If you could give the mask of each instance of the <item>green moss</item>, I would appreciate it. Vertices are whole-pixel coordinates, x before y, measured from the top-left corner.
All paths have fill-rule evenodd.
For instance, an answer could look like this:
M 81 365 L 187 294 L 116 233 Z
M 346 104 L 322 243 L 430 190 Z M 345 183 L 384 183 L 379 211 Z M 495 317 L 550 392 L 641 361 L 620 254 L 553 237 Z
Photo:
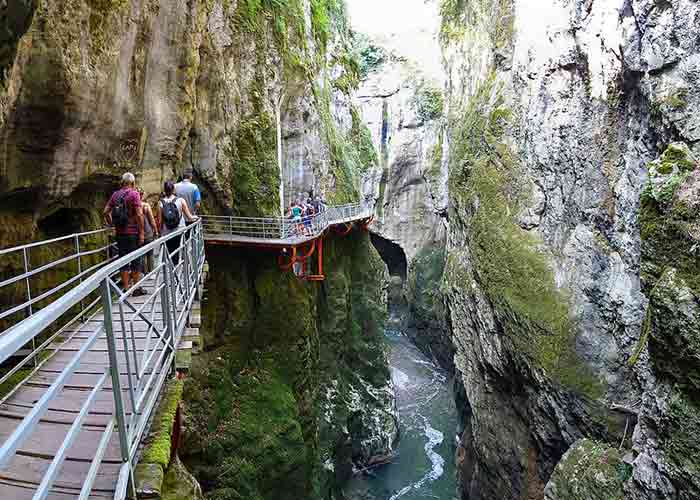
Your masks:
M 169 465 L 171 454 L 171 439 L 174 420 L 176 411 L 182 395 L 184 383 L 182 380 L 174 379 L 169 382 L 163 396 L 158 408 L 153 418 L 153 423 L 142 454 L 140 460 L 141 463 L 150 464 L 159 464 L 165 469 Z
M 353 141 L 352 132 L 348 138 L 337 128 L 330 111 L 330 89 L 326 87 L 314 86 L 314 95 L 321 122 L 321 131 L 330 155 L 330 169 L 333 175 L 335 184 L 327 201 L 333 204 L 338 204 L 356 202 L 359 196 L 359 174 L 365 169 L 358 145 L 365 147 L 366 143 L 359 135 Z M 366 162 L 367 156 L 366 150 L 363 154 Z
M 514 219 L 529 197 L 518 160 L 503 139 L 510 117 L 495 81 L 495 75 L 491 75 L 472 96 L 461 115 L 452 119 L 453 131 L 449 185 L 455 201 L 456 215 L 469 229 L 469 249 L 478 281 L 501 316 L 506 334 L 554 380 L 565 386 L 595 398 L 600 395 L 601 386 L 577 356 L 574 348 L 575 328 L 568 317 L 568 302 L 566 294 L 555 287 L 553 274 L 546 257 L 539 249 L 539 241 L 534 235 L 520 228 Z
M 366 125 L 361 118 L 357 109 L 352 105 L 349 112 L 351 112 L 352 124 L 350 135 L 352 143 L 357 152 L 359 161 L 359 170 L 363 173 L 378 164 L 378 158 L 376 150 L 373 143 L 371 133 Z
M 696 162 L 691 160 L 689 157 L 689 152 L 687 147 L 683 147 L 676 144 L 670 144 L 661 156 L 661 163 L 664 164 L 673 166 L 674 165 L 682 172 L 686 172 L 693 171 L 696 166 Z
M 257 114 L 252 115 L 242 120 L 233 138 L 233 142 L 227 155 L 231 162 L 231 184 L 234 194 L 233 205 L 238 216 L 267 216 L 277 213 L 279 205 L 279 194 L 277 190 L 279 182 L 279 169 L 277 165 L 276 150 L 276 130 L 271 118 L 260 109 Z
M 700 498 L 700 441 L 696 438 L 700 432 L 700 404 L 693 398 L 678 391 L 674 391 L 658 430 L 658 434 L 665 458 L 667 474 L 673 478 L 674 484 L 682 485 L 683 491 L 687 498 Z
M 641 354 L 647 346 L 649 337 L 650 330 L 651 308 L 648 307 L 645 316 L 642 326 L 640 338 L 631 357 L 630 357 L 628 361 L 628 365 L 632 367 L 636 364 Z
M 651 106 L 656 110 L 657 114 L 660 114 L 664 108 L 674 111 L 682 110 L 687 107 L 688 89 L 684 88 L 680 88 L 665 95 L 654 99 Z
M 513 0 L 440 0 L 440 14 L 441 18 L 440 37 L 443 44 L 447 44 L 453 41 L 461 39 L 469 29 L 482 24 L 490 36 L 494 47 L 500 49 L 509 45 L 512 41 L 514 30 Z
M 413 99 L 413 103 L 416 109 L 417 115 L 422 122 L 426 122 L 435 120 L 441 117 L 443 113 L 444 101 L 442 90 L 434 86 L 428 82 L 422 82 L 417 88 Z
M 564 498 L 568 500 L 625 500 L 624 485 L 632 476 L 632 467 L 622 461 L 622 453 L 617 449 L 604 444 L 584 439 L 574 444 L 557 466 L 550 480 L 549 487 L 556 498 Z
M 700 291 L 700 261 L 695 253 L 687 251 L 696 244 L 692 236 L 693 216 L 663 202 L 658 202 L 654 199 L 649 197 L 642 197 L 639 216 L 642 245 L 642 263 L 641 274 L 643 287 L 650 291 L 667 268 L 676 268 L 680 276 L 693 290 Z

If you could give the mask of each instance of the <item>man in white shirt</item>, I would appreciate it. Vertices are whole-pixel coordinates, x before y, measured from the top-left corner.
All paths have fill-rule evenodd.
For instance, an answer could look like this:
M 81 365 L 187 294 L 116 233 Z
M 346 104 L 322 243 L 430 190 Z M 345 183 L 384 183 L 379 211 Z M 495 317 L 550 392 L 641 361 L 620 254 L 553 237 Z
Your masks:
M 193 215 L 199 212 L 201 201 L 201 194 L 197 185 L 191 182 L 192 178 L 192 170 L 188 169 L 184 173 L 182 182 L 175 183 L 175 195 L 185 200 Z

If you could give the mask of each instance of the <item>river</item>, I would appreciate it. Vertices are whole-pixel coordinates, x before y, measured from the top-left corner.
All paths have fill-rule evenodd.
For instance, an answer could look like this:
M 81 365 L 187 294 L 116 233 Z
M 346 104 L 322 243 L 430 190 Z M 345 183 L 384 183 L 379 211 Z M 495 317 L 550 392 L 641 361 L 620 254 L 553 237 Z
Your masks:
M 347 496 L 354 500 L 405 500 L 428 499 L 455 500 L 456 485 L 454 459 L 457 414 L 448 375 L 423 355 L 406 336 L 395 332 L 387 332 L 386 337 L 391 349 L 390 364 L 397 397 L 401 428 L 401 438 L 398 444 L 396 456 L 392 463 L 373 470 L 371 474 L 353 479 L 346 489 Z

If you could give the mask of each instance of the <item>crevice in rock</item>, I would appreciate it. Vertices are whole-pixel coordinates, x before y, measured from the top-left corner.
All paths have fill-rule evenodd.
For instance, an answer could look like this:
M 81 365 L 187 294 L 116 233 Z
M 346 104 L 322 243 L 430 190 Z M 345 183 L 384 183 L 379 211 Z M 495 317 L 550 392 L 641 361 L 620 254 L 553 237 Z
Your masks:
M 392 241 L 374 233 L 370 233 L 372 244 L 377 250 L 389 270 L 388 301 L 387 307 L 390 317 L 388 327 L 399 329 L 403 327 L 408 310 L 408 305 L 404 290 L 404 286 L 407 278 L 407 259 L 403 249 L 397 244 Z

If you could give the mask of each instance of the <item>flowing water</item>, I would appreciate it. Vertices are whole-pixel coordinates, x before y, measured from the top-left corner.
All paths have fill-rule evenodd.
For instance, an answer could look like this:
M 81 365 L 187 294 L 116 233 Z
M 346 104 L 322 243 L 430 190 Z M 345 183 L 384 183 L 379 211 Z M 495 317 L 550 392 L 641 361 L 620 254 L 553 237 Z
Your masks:
M 428 359 L 401 333 L 387 332 L 387 341 L 391 347 L 390 364 L 396 391 L 401 427 L 401 438 L 397 446 L 397 454 L 392 463 L 375 469 L 369 475 L 355 478 L 345 492 L 354 500 L 406 500 L 427 499 L 454 500 L 456 488 L 454 458 L 457 415 L 450 382 L 447 374 Z

